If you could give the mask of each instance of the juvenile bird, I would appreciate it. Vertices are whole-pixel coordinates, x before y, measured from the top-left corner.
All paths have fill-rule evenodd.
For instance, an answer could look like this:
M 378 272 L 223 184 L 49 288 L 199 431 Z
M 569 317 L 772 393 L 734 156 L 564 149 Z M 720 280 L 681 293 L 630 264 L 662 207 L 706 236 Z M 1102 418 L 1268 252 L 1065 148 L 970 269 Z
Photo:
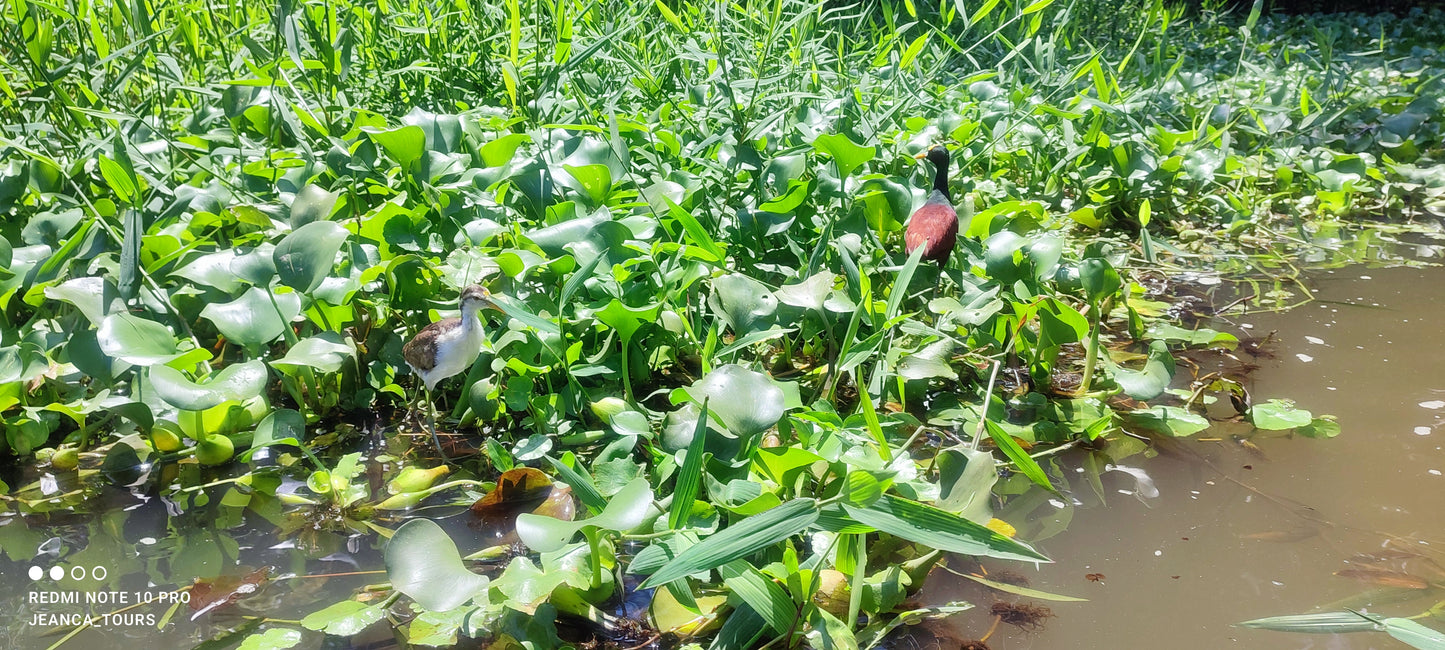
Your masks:
M 405 360 L 415 373 L 422 379 L 431 416 L 429 426 L 431 435 L 439 453 L 445 456 L 435 430 L 435 412 L 430 393 L 440 381 L 469 369 L 480 354 L 484 338 L 478 314 L 482 308 L 498 308 L 491 298 L 490 291 L 479 285 L 470 285 L 463 290 L 460 297 L 461 317 L 440 320 L 425 327 L 403 346 L 402 352 Z

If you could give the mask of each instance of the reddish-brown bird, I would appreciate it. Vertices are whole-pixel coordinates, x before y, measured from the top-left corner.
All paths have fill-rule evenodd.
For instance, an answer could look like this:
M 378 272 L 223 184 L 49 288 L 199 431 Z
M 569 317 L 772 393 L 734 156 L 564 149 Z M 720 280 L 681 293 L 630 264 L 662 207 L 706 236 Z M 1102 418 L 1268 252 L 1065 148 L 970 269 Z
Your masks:
M 950 159 L 949 151 L 942 145 L 932 147 L 926 154 L 919 154 L 916 158 L 926 157 L 936 168 L 933 189 L 926 203 L 913 214 L 908 223 L 905 238 L 905 251 L 911 256 L 919 247 L 923 248 L 923 259 L 936 262 L 941 266 L 946 264 L 955 246 L 958 232 L 958 218 L 948 190 L 948 178 Z

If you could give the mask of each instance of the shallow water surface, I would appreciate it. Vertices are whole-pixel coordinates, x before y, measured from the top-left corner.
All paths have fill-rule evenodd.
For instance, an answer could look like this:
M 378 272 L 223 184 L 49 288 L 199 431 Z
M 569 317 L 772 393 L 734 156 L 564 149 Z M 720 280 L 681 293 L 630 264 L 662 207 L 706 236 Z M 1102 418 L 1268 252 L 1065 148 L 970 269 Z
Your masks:
M 1102 507 L 1082 479 L 1072 485 L 1079 503 L 1066 531 L 1039 544 L 1057 563 L 1037 569 L 990 565 L 989 569 L 1014 568 L 1038 589 L 1090 599 L 1088 603 L 1046 603 L 1055 615 L 1032 632 L 1005 625 L 987 643 L 993 648 L 1359 649 L 1408 647 L 1382 633 L 1307 635 L 1238 628 L 1230 624 L 1261 617 L 1300 613 L 1376 589 L 1380 586 L 1333 574 L 1361 566 L 1345 562 L 1358 554 L 1419 555 L 1391 566 L 1445 583 L 1436 562 L 1445 563 L 1445 380 L 1445 268 L 1351 268 L 1320 272 L 1310 281 L 1319 300 L 1286 313 L 1234 318 L 1232 331 L 1246 337 L 1278 332 L 1269 347 L 1275 358 L 1238 356 L 1259 366 L 1246 383 L 1255 401 L 1287 396 L 1314 413 L 1337 415 L 1343 434 L 1327 441 L 1259 433 L 1250 438 L 1257 451 L 1238 444 L 1232 435 L 1249 436 L 1249 426 L 1217 426 L 1147 461 L 1132 457 L 1124 463 L 1147 470 L 1161 493 L 1154 499 L 1134 497 L 1135 479 L 1118 471 L 1103 474 L 1107 506 Z M 960 640 L 982 636 L 994 618 L 985 613 L 995 598 L 970 582 L 935 573 L 928 588 L 929 601 L 968 600 L 978 607 L 901 646 L 957 648 Z M 1437 589 L 1353 601 L 1342 605 L 1390 615 L 1415 615 L 1442 598 Z M 1426 625 L 1445 630 L 1445 621 L 1425 619 Z M 1096 583 L 1085 575 L 1103 574 Z

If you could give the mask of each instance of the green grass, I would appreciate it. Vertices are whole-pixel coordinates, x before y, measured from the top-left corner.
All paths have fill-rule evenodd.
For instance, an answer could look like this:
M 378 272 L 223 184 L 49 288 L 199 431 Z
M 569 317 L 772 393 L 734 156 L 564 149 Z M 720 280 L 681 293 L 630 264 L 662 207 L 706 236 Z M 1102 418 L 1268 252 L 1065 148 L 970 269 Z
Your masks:
M 428 635 L 547 634 L 522 615 L 537 604 L 600 620 L 621 586 L 611 569 L 670 576 L 654 622 L 665 633 L 732 593 L 715 647 L 743 647 L 759 636 L 791 645 L 876 638 L 943 549 L 1020 560 L 1039 556 L 1029 544 L 1057 532 L 1020 518 L 1020 542 L 988 529 L 996 462 L 1017 472 L 1000 498 L 1066 486 L 1054 450 L 1099 437 L 1116 440 L 1115 459 L 1140 451 L 1120 429 L 1183 437 L 1208 427 L 1203 400 L 1242 388 L 1235 379 L 1170 391 L 1176 349 L 1233 345 L 1229 333 L 1182 329 L 1167 314 L 1167 294 L 1136 280 L 1186 269 L 1259 269 L 1270 283 L 1349 221 L 1431 222 L 1445 215 L 1439 10 L 1404 16 L 1236 16 L 1151 2 L 736 2 L 362 2 L 44 3 L 16 0 L 0 13 L 0 267 L 0 451 L 24 472 L 1 507 L 25 514 L 96 507 L 85 489 L 54 498 L 29 482 L 33 468 L 95 470 L 111 482 L 187 499 L 222 489 L 221 529 L 303 512 L 331 531 L 377 532 L 376 516 L 448 491 L 461 501 L 526 480 L 567 483 L 587 525 L 524 519 L 530 546 L 566 549 L 514 560 L 465 606 L 484 626 L 429 611 Z M 483 453 L 461 464 L 458 481 L 387 495 L 359 477 L 367 466 L 405 454 L 412 423 L 392 421 L 417 390 L 399 348 L 475 281 L 504 297 L 479 364 L 440 391 L 461 432 L 487 431 Z M 939 142 L 953 149 L 962 239 L 943 270 L 904 257 L 901 230 L 931 181 L 913 155 Z M 421 603 L 479 581 L 388 550 L 395 591 Z M 1240 413 L 1257 427 L 1330 438 L 1339 426 L 1275 399 Z M 347 601 L 302 621 L 312 631 L 380 618 L 379 606 Z M 852 585 L 841 612 L 815 605 L 816 584 L 786 577 L 797 573 Z M 382 413 L 388 452 L 360 457 L 357 426 Z M 450 540 L 412 526 L 413 554 L 456 556 Z M 232 454 L 276 445 L 286 469 Z M 302 494 L 276 494 L 282 475 L 308 480 Z M 1256 291 L 1255 305 L 1282 306 L 1281 292 Z M 1131 410 L 1108 398 L 1122 393 L 1153 405 Z M 202 477 L 191 456 L 223 473 Z M 721 581 L 688 579 L 715 568 Z

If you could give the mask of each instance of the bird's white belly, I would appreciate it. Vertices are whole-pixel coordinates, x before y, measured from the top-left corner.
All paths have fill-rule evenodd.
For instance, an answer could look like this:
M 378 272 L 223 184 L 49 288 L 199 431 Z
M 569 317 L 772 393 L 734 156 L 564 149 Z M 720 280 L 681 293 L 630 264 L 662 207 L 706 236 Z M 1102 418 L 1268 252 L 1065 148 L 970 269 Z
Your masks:
M 436 344 L 437 358 L 432 370 L 421 373 L 429 391 L 441 380 L 468 370 L 479 356 L 483 339 L 481 327 L 460 327 L 452 332 L 437 339 Z

